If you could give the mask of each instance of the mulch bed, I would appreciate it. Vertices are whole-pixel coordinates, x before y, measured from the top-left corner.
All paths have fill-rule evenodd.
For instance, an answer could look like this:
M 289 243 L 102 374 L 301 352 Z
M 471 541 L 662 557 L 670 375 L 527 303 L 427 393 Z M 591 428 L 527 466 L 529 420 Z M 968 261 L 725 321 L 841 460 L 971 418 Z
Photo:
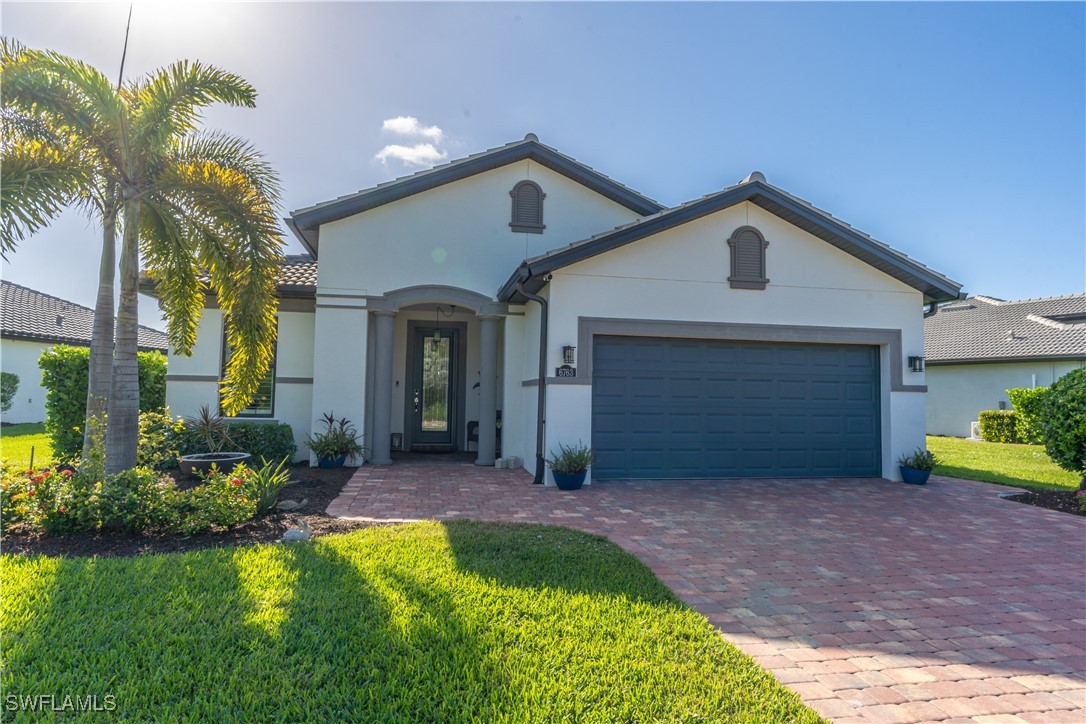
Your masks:
M 1086 516 L 1086 512 L 1081 511 L 1075 491 L 1066 492 L 1062 491 L 1030 491 L 1006 497 L 1010 500 L 1048 509 L 1082 516 Z
M 345 532 L 372 524 L 342 520 L 328 516 L 325 512 L 328 505 L 336 497 L 354 472 L 355 468 L 324 469 L 312 468 L 303 463 L 292 467 L 292 483 L 280 491 L 279 500 L 308 501 L 304 507 L 288 513 L 274 512 L 226 530 L 219 529 L 192 535 L 109 532 L 105 533 L 83 533 L 55 536 L 43 536 L 23 533 L 20 525 L 4 530 L 0 546 L 3 553 L 26 555 L 73 556 L 132 556 L 145 554 L 179 552 L 233 545 L 247 545 L 280 541 L 285 531 L 296 526 L 303 520 L 309 525 L 312 538 L 331 533 Z M 179 487 L 191 487 L 192 483 L 178 473 L 173 473 Z

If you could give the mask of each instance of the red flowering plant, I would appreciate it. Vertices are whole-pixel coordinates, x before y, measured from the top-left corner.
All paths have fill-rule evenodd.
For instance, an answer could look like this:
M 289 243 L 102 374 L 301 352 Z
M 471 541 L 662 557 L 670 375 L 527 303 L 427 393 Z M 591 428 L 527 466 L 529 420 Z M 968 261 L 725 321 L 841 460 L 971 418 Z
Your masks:
M 29 470 L 13 470 L 5 464 L 0 470 L 0 523 L 5 527 L 21 523 L 33 529 L 51 533 L 95 527 L 97 523 L 98 512 L 92 499 L 95 489 L 94 481 L 66 467 L 46 467 Z
M 255 516 L 257 508 L 256 500 L 246 488 L 245 481 L 251 473 L 244 465 L 238 465 L 229 473 L 225 473 L 214 466 L 204 477 L 202 483 L 191 490 L 178 522 L 178 530 L 185 534 L 192 534 L 216 526 L 229 528 Z

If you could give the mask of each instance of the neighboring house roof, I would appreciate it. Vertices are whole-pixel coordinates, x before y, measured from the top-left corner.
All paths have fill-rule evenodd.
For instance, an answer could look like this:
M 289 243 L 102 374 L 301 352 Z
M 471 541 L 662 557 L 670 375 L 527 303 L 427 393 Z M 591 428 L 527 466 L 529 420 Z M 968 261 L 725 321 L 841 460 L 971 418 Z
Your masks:
M 92 309 L 3 280 L 0 301 L 0 336 L 12 339 L 86 346 L 90 344 L 93 325 L 94 313 Z M 141 350 L 167 350 L 166 334 L 152 328 L 140 325 L 138 329 L 138 345 Z
M 318 262 L 308 254 L 298 254 L 296 255 L 286 255 L 281 263 L 277 279 L 277 287 L 281 295 L 292 293 L 301 293 L 311 297 L 316 289 Z
M 927 302 L 959 299 L 961 285 L 852 227 L 805 201 L 767 183 L 761 172 L 755 172 L 739 183 L 720 191 L 680 205 L 525 261 L 498 292 L 498 300 L 505 302 L 524 302 L 525 298 L 516 289 L 520 281 L 528 292 L 536 292 L 545 285 L 546 276 L 553 271 L 743 202 L 750 201 L 788 222 L 818 237 L 923 293 Z
M 959 302 L 943 306 L 925 319 L 925 353 L 928 364 L 1027 360 L 1038 359 L 1086 359 L 1086 293 L 1063 296 L 1013 301 L 1006 301 L 978 295 Z
M 284 221 L 309 252 L 318 256 L 319 226 L 449 183 L 527 159 L 537 162 L 642 215 L 655 213 L 663 209 L 662 205 L 564 154 L 540 143 L 534 134 L 529 134 L 523 139 L 379 185 L 372 188 L 292 212 Z

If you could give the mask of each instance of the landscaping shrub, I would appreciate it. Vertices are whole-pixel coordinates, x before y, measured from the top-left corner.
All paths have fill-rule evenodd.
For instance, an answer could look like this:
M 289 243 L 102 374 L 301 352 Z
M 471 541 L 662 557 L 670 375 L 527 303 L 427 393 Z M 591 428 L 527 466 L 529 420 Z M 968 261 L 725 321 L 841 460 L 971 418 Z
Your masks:
M 82 451 L 88 387 L 89 348 L 58 345 L 45 350 L 38 361 L 43 373 L 42 385 L 46 388 L 46 430 L 51 436 L 54 457 L 61 460 L 72 459 Z M 166 370 L 167 366 L 166 356 L 156 351 L 138 353 L 140 412 L 159 411 L 165 407 Z
M 989 442 L 1012 443 L 1018 443 L 1019 439 L 1016 432 L 1016 413 L 1012 410 L 988 410 L 979 412 L 979 422 L 982 439 Z
M 178 445 L 178 436 L 184 428 L 182 421 L 174 420 L 168 407 L 161 412 L 155 411 L 144 412 L 139 415 L 139 433 L 137 457 L 137 466 L 163 470 L 177 467 L 179 454 Z
M 285 459 L 292 460 L 296 451 L 296 445 L 291 426 L 284 423 L 229 422 L 230 451 L 248 452 L 254 462 L 266 461 L 277 463 Z M 176 434 L 176 447 L 181 455 L 195 454 L 208 452 L 206 442 L 191 427 L 183 424 Z
M 1013 388 L 1006 390 L 1015 414 L 1015 430 L 1019 442 L 1031 444 L 1042 444 L 1040 421 L 1043 410 L 1044 400 L 1049 388 L 1045 387 L 1036 388 Z
M 175 532 L 188 535 L 216 526 L 231 527 L 271 509 L 281 488 L 289 481 L 289 472 L 282 466 L 269 463 L 255 470 L 239 464 L 230 474 L 214 469 L 200 484 L 189 490 L 178 490 L 171 479 L 145 467 L 138 467 L 104 479 L 88 467 L 79 471 L 64 467 L 35 470 L 0 469 L 0 525 L 25 524 L 34 530 L 49 534 L 106 529 L 134 532 L 145 531 Z
M 11 409 L 19 386 L 19 377 L 15 373 L 7 372 L 0 372 L 0 412 L 7 412 Z
M 1079 369 L 1064 375 L 1052 385 L 1044 398 L 1041 430 L 1046 452 L 1052 460 L 1066 470 L 1086 476 L 1086 369 Z

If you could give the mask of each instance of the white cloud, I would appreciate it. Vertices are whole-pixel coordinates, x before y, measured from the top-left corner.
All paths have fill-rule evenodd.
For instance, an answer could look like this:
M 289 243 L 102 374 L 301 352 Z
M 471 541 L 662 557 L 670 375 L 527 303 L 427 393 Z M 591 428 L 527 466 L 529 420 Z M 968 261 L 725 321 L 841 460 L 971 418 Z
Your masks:
M 418 119 L 412 116 L 401 116 L 394 118 L 383 120 L 382 130 L 399 135 L 411 137 L 419 137 L 427 139 L 434 143 L 439 143 L 443 140 L 444 134 L 443 130 L 437 126 L 423 126 Z
M 395 159 L 406 165 L 423 167 L 433 165 L 447 157 L 447 151 L 440 151 L 431 143 L 420 143 L 410 146 L 395 144 L 387 145 L 376 154 L 375 158 L 383 163 L 387 164 L 390 159 Z

